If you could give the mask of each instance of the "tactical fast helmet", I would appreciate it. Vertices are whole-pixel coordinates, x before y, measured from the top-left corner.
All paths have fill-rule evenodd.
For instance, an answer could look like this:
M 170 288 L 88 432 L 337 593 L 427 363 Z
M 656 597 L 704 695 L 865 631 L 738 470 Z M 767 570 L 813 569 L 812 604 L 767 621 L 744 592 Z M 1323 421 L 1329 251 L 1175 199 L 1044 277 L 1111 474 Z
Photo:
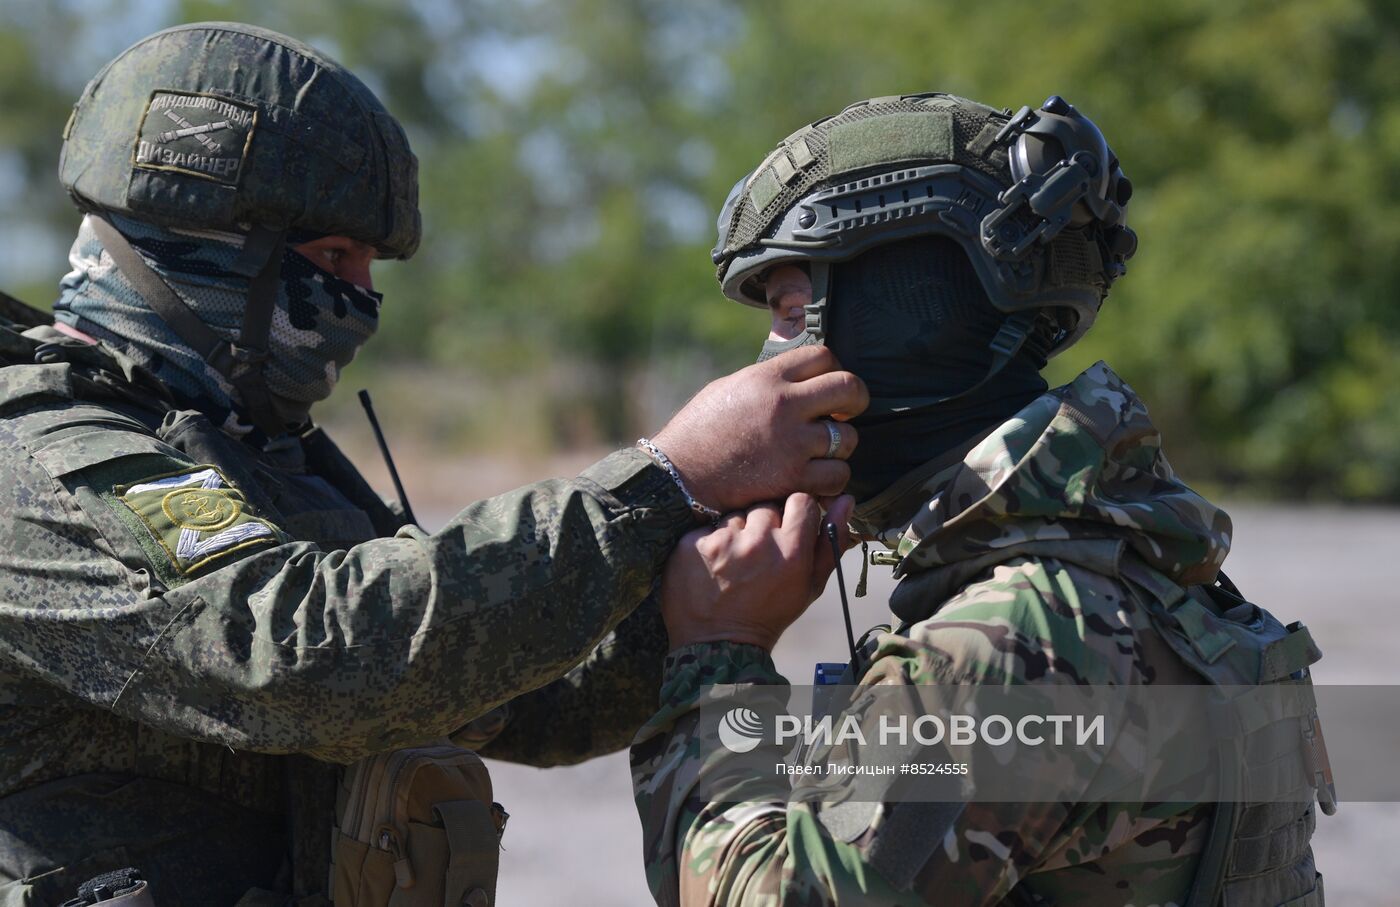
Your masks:
M 289 228 L 318 235 L 342 235 L 373 245 L 383 257 L 409 258 L 421 239 L 416 162 L 401 126 L 362 82 L 334 61 L 298 41 L 269 30 L 236 23 L 200 23 L 171 28 L 142 39 L 103 68 L 86 86 L 65 128 L 59 178 L 79 208 L 91 215 L 94 229 L 119 268 L 163 320 L 237 388 L 256 423 L 270 434 L 286 428 L 287 420 L 262 380 L 282 253 Z M 229 344 L 208 329 L 106 218 L 114 213 L 166 227 L 225 231 L 245 235 L 244 250 L 236 269 L 250 278 L 247 308 L 238 341 Z
M 991 371 L 955 397 L 971 392 L 998 372 L 1035 333 L 1047 359 L 1069 347 L 1090 328 L 1109 289 L 1136 250 L 1136 236 L 1123 220 L 1132 187 L 1100 131 L 1087 117 L 1056 95 L 1037 109 L 999 110 L 948 94 L 930 93 L 867 99 L 794 132 L 732 190 L 721 211 L 713 257 L 724 295 L 748 305 L 767 309 L 762 282 L 767 270 L 781 263 L 807 263 L 814 288 L 803 334 L 784 344 L 768 344 L 765 355 L 824 340 L 833 266 L 880 244 L 921 235 L 939 235 L 956 241 L 968 255 L 993 307 L 1007 317 L 992 343 Z M 873 401 L 870 413 L 911 411 L 955 399 Z

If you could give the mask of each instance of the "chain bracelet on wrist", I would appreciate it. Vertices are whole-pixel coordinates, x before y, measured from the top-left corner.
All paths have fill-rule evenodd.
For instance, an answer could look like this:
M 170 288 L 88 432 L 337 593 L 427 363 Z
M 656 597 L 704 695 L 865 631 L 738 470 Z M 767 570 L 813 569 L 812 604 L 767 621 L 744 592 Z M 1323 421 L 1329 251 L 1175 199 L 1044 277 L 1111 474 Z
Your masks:
M 717 523 L 722 514 L 717 510 L 701 503 L 693 497 L 673 463 L 650 439 L 644 437 L 637 439 L 636 446 L 641 449 L 659 466 L 666 471 L 681 493 L 692 512 L 702 519 L 712 524 Z

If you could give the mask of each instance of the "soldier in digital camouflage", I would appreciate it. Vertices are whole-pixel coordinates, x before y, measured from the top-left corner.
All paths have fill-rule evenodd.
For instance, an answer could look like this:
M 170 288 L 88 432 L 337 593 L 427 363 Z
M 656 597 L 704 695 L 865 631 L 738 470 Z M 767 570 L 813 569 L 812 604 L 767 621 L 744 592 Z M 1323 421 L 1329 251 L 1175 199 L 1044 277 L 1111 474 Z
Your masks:
M 339 764 L 449 736 L 494 757 L 552 766 L 622 747 L 652 709 L 666 640 L 655 602 L 643 604 L 677 539 L 711 514 L 796 492 L 837 493 L 850 475 L 820 417 L 863 408 L 864 388 L 826 352 L 752 368 L 706 387 L 647 444 L 613 453 L 574 479 L 543 482 L 470 506 L 431 534 L 382 501 L 308 415 L 377 326 L 381 302 L 369 278 L 373 258 L 409 258 L 420 242 L 416 163 L 401 127 L 362 83 L 332 60 L 293 39 L 247 25 L 208 23 L 170 29 L 136 43 L 91 80 L 66 126 L 60 178 L 84 216 L 51 318 L 5 297 L 0 326 L 0 905 L 60 904 L 86 879 L 131 865 L 142 871 L 159 905 L 324 904 Z
M 1026 685 L 1296 684 L 1312 699 L 1306 667 L 1320 655 L 1300 624 L 1286 627 L 1215 582 L 1232 540 L 1230 518 L 1176 477 L 1142 400 L 1101 362 L 1064 386 L 1049 390 L 1039 371 L 1086 331 L 1138 243 L 1123 219 L 1132 187 L 1096 125 L 1059 97 L 1012 114 L 941 93 L 871 99 L 793 133 L 736 186 L 721 212 L 715 260 L 726 297 L 772 312 L 763 358 L 777 361 L 823 343 L 867 383 L 872 402 L 861 417 L 848 497 L 834 502 L 829 517 L 882 548 L 872 562 L 893 565 L 892 625 L 868 636 L 843 682 L 857 685 L 845 711 L 876 740 L 876 692 L 906 685 Z M 897 796 L 898 775 L 878 779 L 873 797 L 824 796 L 814 776 L 759 778 L 699 715 L 768 686 L 786 696 L 768 651 L 814 597 L 831 567 L 790 531 L 790 514 L 761 506 L 683 540 L 662 578 L 662 611 L 670 636 L 660 708 L 634 740 L 631 756 L 648 883 L 661 905 L 1152 905 L 1314 907 L 1324 902 L 1310 847 L 1315 791 L 1330 812 L 1333 794 L 1316 772 L 1315 709 L 1267 716 L 1245 750 L 1299 789 L 1290 802 L 1104 803 L 1088 797 L 1089 779 L 1030 748 L 1016 751 L 1015 770 L 1057 786 L 1043 802 L 910 802 Z

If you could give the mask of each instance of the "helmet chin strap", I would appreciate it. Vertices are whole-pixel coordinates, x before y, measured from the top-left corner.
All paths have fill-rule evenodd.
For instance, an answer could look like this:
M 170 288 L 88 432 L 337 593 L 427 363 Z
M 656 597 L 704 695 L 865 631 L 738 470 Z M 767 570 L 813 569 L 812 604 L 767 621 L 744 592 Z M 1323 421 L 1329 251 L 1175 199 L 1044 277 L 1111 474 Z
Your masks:
M 289 423 L 300 421 L 295 413 L 287 412 L 268 390 L 262 373 L 269 354 L 268 342 L 277 296 L 286 232 L 257 226 L 248 235 L 234 269 L 251 277 L 242 326 L 236 342 L 225 341 L 212 331 L 102 214 L 91 215 L 93 229 L 118 268 L 147 303 L 178 336 L 233 385 L 255 426 L 271 438 L 287 432 Z
M 865 411 L 852 422 L 868 424 L 928 411 L 944 404 L 969 396 L 987 384 L 1011 362 L 1022 348 L 1035 323 L 1036 311 L 1020 311 L 1007 316 L 989 345 L 992 355 L 992 362 L 986 373 L 972 385 L 953 394 L 941 397 L 887 397 L 873 398 Z
M 830 285 L 830 264 L 824 261 L 811 261 L 809 266 L 812 289 L 812 301 L 805 306 L 805 329 L 795 337 L 788 340 L 778 341 L 770 339 L 765 341 L 757 361 L 762 362 L 794 349 L 810 345 L 819 345 L 825 343 L 825 321 Z
M 990 368 L 980 379 L 962 391 L 942 397 L 932 397 L 872 398 L 869 407 L 853 421 L 857 424 L 880 421 L 926 411 L 969 395 L 980 389 L 1004 369 L 1020 351 L 1034 327 L 1037 311 L 1018 311 L 1006 317 L 989 346 L 993 356 Z M 762 362 L 802 346 L 824 344 L 826 339 L 825 322 L 830 303 L 831 262 L 812 260 L 809 265 L 812 288 L 812 302 L 805 306 L 806 320 L 804 330 L 793 339 L 778 341 L 770 339 L 765 341 L 757 361 Z

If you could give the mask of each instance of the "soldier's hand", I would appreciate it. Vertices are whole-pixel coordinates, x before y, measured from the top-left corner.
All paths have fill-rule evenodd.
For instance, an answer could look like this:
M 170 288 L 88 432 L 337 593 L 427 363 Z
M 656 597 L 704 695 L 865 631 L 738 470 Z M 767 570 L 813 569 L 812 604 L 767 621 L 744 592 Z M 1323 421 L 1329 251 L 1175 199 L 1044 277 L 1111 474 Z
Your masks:
M 862 379 L 841 369 L 835 355 L 824 346 L 809 346 L 793 350 L 710 383 L 692 398 L 652 440 L 674 463 L 696 501 L 724 512 L 766 500 L 781 500 L 798 491 L 820 496 L 840 494 L 850 477 L 847 460 L 857 444 L 856 429 L 842 421 L 825 422 L 828 417 L 844 420 L 863 412 L 870 399 Z M 826 456 L 832 442 L 831 424 L 841 437 L 833 458 Z
M 672 649 L 691 643 L 725 641 L 753 644 L 771 650 L 787 627 L 819 596 L 835 564 L 819 505 L 810 495 L 792 494 L 782 506 L 770 503 L 727 515 L 715 529 L 697 530 L 684 537 L 666 565 L 660 589 L 660 604 Z M 843 495 L 834 501 L 826 517 L 838 527 L 843 543 L 854 500 Z

